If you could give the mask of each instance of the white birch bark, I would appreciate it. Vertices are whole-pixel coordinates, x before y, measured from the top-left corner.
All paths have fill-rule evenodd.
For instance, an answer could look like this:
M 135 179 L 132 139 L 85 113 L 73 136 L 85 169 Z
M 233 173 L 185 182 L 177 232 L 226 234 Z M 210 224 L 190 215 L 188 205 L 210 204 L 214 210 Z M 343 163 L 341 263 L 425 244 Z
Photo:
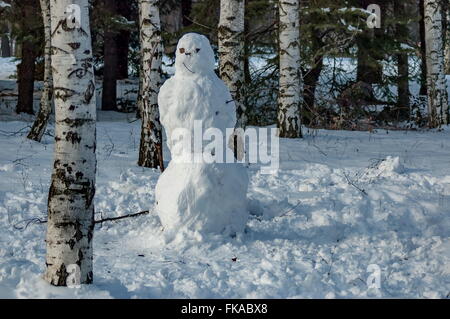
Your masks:
M 40 0 L 40 3 L 43 17 L 44 33 L 45 37 L 44 60 L 45 65 L 44 68 L 44 81 L 42 94 L 40 102 L 40 107 L 38 113 L 31 129 L 27 137 L 30 139 L 40 142 L 44 133 L 51 113 L 52 107 L 53 84 L 52 81 L 51 56 L 51 23 L 50 4 L 50 0 Z
M 140 91 L 141 97 L 141 116 L 142 124 L 140 145 L 138 165 L 147 167 L 164 169 L 162 154 L 162 129 L 159 118 L 158 100 L 157 98 L 161 82 L 161 65 L 163 50 L 161 35 L 159 8 L 159 0 L 139 0 L 140 41 L 141 45 L 141 87 Z
M 245 6 L 245 0 L 220 0 L 220 18 L 218 30 L 219 73 L 222 80 L 226 83 L 235 102 L 237 119 L 236 127 L 241 128 L 245 128 L 246 122 L 246 107 L 244 101 L 244 85 L 245 81 L 244 76 L 244 28 Z
M 295 138 L 301 137 L 301 127 L 300 108 L 303 92 L 302 77 L 300 67 L 299 26 L 299 0 L 279 0 L 279 67 L 280 71 L 279 88 L 278 113 L 278 128 L 280 137 Z
M 447 22 L 446 39 L 445 58 L 445 62 L 446 74 L 450 74 L 450 4 L 448 5 L 447 6 Z
M 76 283 L 89 284 L 93 279 L 92 254 L 92 243 L 94 228 L 94 203 L 96 163 L 96 109 L 94 76 L 89 16 L 89 0 L 51 0 L 52 48 L 52 62 L 54 82 L 55 116 L 55 140 L 54 163 L 48 202 L 48 224 L 46 242 L 47 248 L 45 280 L 54 285 L 63 286 Z
M 429 127 L 437 127 L 448 123 L 448 99 L 446 87 L 444 56 L 444 51 L 443 47 L 444 43 L 444 36 L 442 28 L 442 0 L 425 0 L 425 30 L 426 50 L 427 72 L 428 100 Z

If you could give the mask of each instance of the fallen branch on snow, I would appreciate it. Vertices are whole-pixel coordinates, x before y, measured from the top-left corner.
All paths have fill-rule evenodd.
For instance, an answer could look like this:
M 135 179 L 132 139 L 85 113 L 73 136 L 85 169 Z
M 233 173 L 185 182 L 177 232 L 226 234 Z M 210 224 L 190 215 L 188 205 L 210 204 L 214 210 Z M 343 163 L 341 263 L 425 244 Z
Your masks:
M 99 220 L 97 220 L 93 223 L 97 224 L 100 223 L 100 224 L 104 222 L 109 221 L 119 220 L 131 217 L 136 217 L 142 215 L 148 214 L 151 212 L 148 210 L 137 213 L 129 214 L 117 217 L 112 217 Z
M 47 223 L 47 220 L 38 218 L 29 218 L 31 219 L 27 219 L 20 221 L 13 225 L 13 227 L 17 230 L 21 230 L 25 229 L 31 224 L 40 224 Z M 129 214 L 117 217 L 111 217 L 93 221 L 96 224 L 102 224 L 103 222 L 119 220 L 131 217 L 135 217 L 147 214 L 151 212 L 148 210 L 144 211 L 142 211 L 137 213 Z M 22 225 L 25 224 L 25 226 L 19 226 Z

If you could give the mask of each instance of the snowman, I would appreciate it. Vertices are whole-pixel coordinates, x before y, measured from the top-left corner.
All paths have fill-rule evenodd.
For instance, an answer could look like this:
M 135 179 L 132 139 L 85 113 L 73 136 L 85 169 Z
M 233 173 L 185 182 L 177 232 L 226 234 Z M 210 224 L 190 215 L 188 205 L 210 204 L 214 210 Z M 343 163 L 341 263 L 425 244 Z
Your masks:
M 194 161 L 196 149 L 192 146 L 195 135 L 195 128 L 200 123 L 202 131 L 213 128 L 223 133 L 223 148 L 228 147 L 226 129 L 234 128 L 236 121 L 235 105 L 227 86 L 217 76 L 214 71 L 215 65 L 214 53 L 207 38 L 200 34 L 188 33 L 179 40 L 176 51 L 175 70 L 174 76 L 167 80 L 161 88 L 158 97 L 161 123 L 166 131 L 167 145 L 171 153 L 172 160 L 157 182 L 155 193 L 156 204 L 155 208 L 166 233 L 174 235 L 187 231 L 199 234 L 218 233 L 232 235 L 243 231 L 248 218 L 247 201 L 248 177 L 246 169 L 242 164 L 204 161 Z M 174 136 L 181 129 L 189 134 L 178 139 Z M 231 150 L 222 150 L 223 154 Z M 214 149 L 212 153 L 220 151 Z M 202 138 L 201 145 L 205 144 Z M 204 152 L 203 146 L 200 152 Z

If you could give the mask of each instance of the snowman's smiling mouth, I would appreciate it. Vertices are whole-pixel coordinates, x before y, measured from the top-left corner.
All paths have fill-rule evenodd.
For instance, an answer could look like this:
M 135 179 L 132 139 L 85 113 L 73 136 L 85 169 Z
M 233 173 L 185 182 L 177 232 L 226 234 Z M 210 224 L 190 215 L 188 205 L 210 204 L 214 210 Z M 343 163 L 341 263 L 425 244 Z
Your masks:
M 196 73 L 192 71 L 186 66 L 186 65 L 183 61 L 183 64 L 188 71 L 194 74 Z

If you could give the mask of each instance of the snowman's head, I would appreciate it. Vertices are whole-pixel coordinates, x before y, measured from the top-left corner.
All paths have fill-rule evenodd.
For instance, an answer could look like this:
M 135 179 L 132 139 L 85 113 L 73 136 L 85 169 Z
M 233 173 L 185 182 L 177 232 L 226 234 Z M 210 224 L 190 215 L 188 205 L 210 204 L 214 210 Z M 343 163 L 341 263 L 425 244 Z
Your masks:
M 212 72 L 215 67 L 215 62 L 214 53 L 208 40 L 205 36 L 195 33 L 189 33 L 181 37 L 178 43 L 176 51 L 176 59 L 175 63 L 176 73 L 182 73 L 183 75 L 204 74 Z

